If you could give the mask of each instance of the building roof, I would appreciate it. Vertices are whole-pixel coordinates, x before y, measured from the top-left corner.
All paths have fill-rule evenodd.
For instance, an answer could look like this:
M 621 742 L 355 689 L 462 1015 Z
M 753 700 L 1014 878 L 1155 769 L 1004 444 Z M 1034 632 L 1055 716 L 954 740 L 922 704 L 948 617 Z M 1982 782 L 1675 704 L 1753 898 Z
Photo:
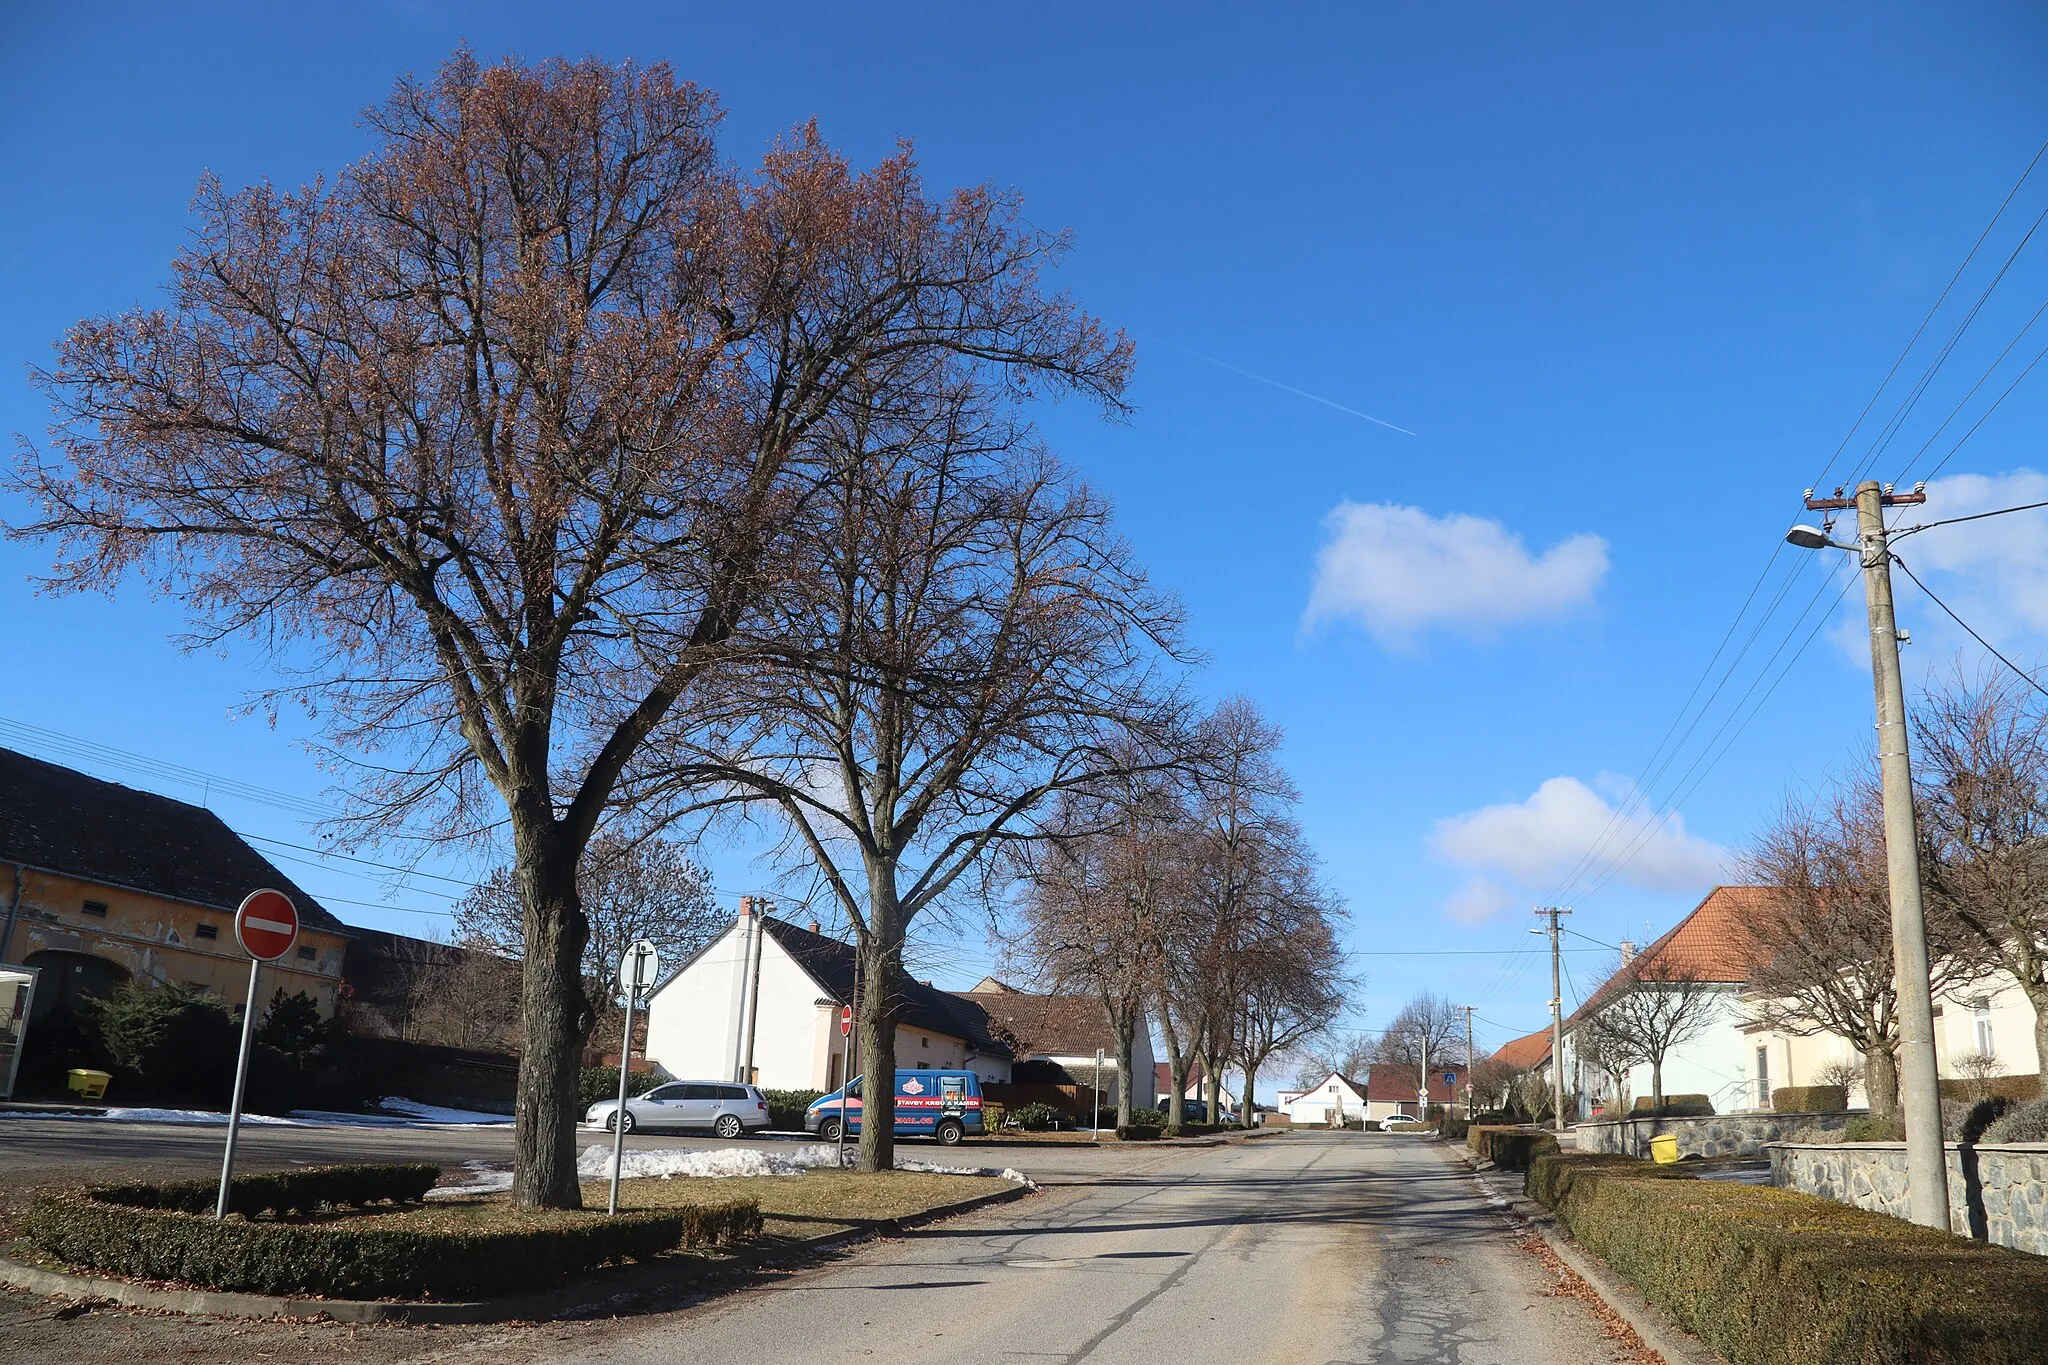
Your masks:
M 1749 926 L 1756 911 L 1779 893 L 1765 887 L 1717 886 L 1680 922 L 1633 957 L 1572 1014 L 1567 1026 L 1591 1016 L 1605 999 L 1638 983 L 1654 984 L 1659 981 L 1684 981 L 1741 986 L 1749 979 L 1753 949 Z
M 1009 1058 L 1013 1051 L 991 1034 L 989 1017 L 976 1003 L 921 982 L 911 981 L 904 986 L 896 1015 L 899 1028 L 922 1028 L 960 1038 L 981 1053 Z M 851 1004 L 855 977 L 853 946 L 770 916 L 761 916 L 762 928 L 837 1004 Z
M 67 876 L 233 912 L 251 891 L 269 887 L 292 898 L 304 926 L 344 936 L 351 931 L 206 808 L 100 779 L 0 747 L 0 860 Z
M 1488 1060 L 1506 1064 L 1524 1070 L 1532 1070 L 1542 1065 L 1550 1057 L 1552 1037 L 1551 1030 L 1547 1027 L 1512 1040 L 1497 1049 Z
M 1375 1063 L 1369 1069 L 1364 1092 L 1373 1101 L 1414 1100 L 1420 1075 L 1416 1066 L 1410 1063 Z M 1462 1063 L 1445 1062 L 1440 1065 L 1433 1062 L 1428 1077 L 1428 1098 L 1434 1102 L 1448 1102 L 1457 1098 L 1465 1080 L 1465 1068 Z M 1447 1085 L 1443 1078 L 1446 1071 L 1457 1078 L 1452 1084 Z
M 1094 997 L 1070 994 L 1032 994 L 1005 987 L 991 991 L 978 988 L 958 995 L 984 1012 L 994 1033 L 1006 1039 L 1016 1057 L 1090 1058 L 1100 1048 L 1107 1061 L 1114 1061 L 1118 1048 L 1101 1002 Z

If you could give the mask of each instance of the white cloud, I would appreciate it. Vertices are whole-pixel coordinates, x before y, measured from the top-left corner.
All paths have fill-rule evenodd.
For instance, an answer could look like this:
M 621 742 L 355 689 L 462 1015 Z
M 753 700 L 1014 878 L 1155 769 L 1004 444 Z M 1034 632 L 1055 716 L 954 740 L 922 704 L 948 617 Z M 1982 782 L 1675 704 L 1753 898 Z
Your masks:
M 1331 618 L 1354 620 L 1384 642 L 1403 643 L 1433 625 L 1474 630 L 1562 615 L 1588 602 L 1609 566 L 1606 542 L 1593 534 L 1577 534 L 1534 556 L 1520 538 L 1498 521 L 1459 513 L 1437 518 L 1416 507 L 1345 501 L 1324 519 L 1329 538 L 1318 553 L 1316 576 L 1303 623 L 1309 627 Z
M 1465 927 L 1476 927 L 1495 918 L 1519 904 L 1521 899 L 1485 877 L 1475 877 L 1463 884 L 1447 901 L 1444 908 L 1446 917 Z
M 1548 779 L 1524 802 L 1494 805 L 1439 820 L 1431 833 L 1432 852 L 1458 867 L 1504 874 L 1518 884 L 1546 891 L 1547 883 L 1570 872 L 1597 840 L 1601 846 L 1591 869 L 1596 874 L 1627 858 L 1617 875 L 1620 881 L 1651 891 L 1695 890 L 1722 878 L 1730 861 L 1727 849 L 1687 834 L 1682 817 L 1674 811 L 1664 820 L 1646 807 L 1633 809 L 1616 822 L 1617 805 L 1577 778 L 1562 776 Z M 1445 909 L 1454 918 L 1484 901 L 1462 902 L 1462 890 Z

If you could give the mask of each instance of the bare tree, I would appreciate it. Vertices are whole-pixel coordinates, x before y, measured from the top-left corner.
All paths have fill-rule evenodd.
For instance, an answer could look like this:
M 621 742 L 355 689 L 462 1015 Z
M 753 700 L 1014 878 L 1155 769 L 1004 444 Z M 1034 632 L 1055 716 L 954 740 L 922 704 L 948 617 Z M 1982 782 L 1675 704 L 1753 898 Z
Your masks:
M 1653 1104 L 1660 1109 L 1666 1104 L 1662 1071 L 1671 1052 L 1702 1035 L 1713 1023 L 1728 992 L 1683 965 L 1644 955 L 1615 964 L 1603 983 L 1588 996 L 1586 1018 L 1576 1030 L 1610 1073 L 1623 1077 L 1631 1066 L 1641 1064 L 1650 1067 Z
M 1898 1024 L 1881 798 L 1867 774 L 1850 781 L 1835 783 L 1811 802 L 1790 802 L 1753 843 L 1744 861 L 1748 878 L 1771 894 L 1757 898 L 1747 917 L 1750 965 L 1746 994 L 1755 1019 L 1792 1036 L 1840 1035 L 1865 1059 L 1868 1099 L 1873 1115 L 1892 1116 L 1898 1107 Z M 1928 896 L 1926 926 L 1936 993 L 1975 974 L 1955 917 L 1939 895 Z
M 1235 1026 L 1236 1060 L 1241 1069 L 1240 1122 L 1247 1127 L 1254 1125 L 1256 1082 L 1261 1070 L 1270 1059 L 1297 1049 L 1328 1030 L 1344 1006 L 1347 983 L 1328 895 L 1309 878 L 1278 893 L 1285 903 L 1268 914 L 1268 928 L 1241 958 L 1236 974 L 1239 996 Z
M 1418 1100 L 1426 1117 L 1429 1074 L 1442 1062 L 1463 1058 L 1463 1014 L 1446 999 L 1432 992 L 1422 992 L 1411 998 L 1380 1036 L 1371 1058 L 1375 1063 L 1413 1068 L 1418 1084 Z
M 644 939 L 655 943 L 663 963 L 673 969 L 715 937 L 728 921 L 716 902 L 708 874 L 675 843 L 657 838 L 631 840 L 600 834 L 587 846 L 576 888 L 589 928 L 580 969 L 585 996 L 594 1009 L 593 1036 L 609 1040 L 620 1028 L 617 979 L 620 961 L 632 943 Z M 455 929 L 465 943 L 517 961 L 524 956 L 526 916 L 515 867 L 498 866 L 454 907 Z
M 1108 508 L 991 406 L 987 392 L 963 376 L 935 376 L 920 399 L 869 403 L 835 429 L 838 475 L 821 495 L 833 508 L 803 552 L 820 566 L 811 590 L 785 593 L 758 632 L 754 660 L 724 682 L 723 724 L 700 743 L 683 736 L 649 778 L 681 794 L 677 815 L 730 806 L 771 809 L 851 924 L 863 970 L 859 1047 L 871 1078 L 893 1075 L 905 942 L 916 919 L 992 871 L 994 851 L 1052 834 L 1052 798 L 1109 782 L 1178 728 L 1181 703 L 1159 684 L 1160 650 L 1176 648 L 1178 607 L 1154 592 L 1111 527 Z M 872 1084 L 859 1139 L 862 1170 L 886 1169 L 893 1163 L 893 1087 Z
M 466 50 L 366 115 L 376 146 L 337 177 L 294 192 L 201 184 L 195 240 L 176 258 L 169 306 L 79 323 L 40 382 L 57 408 L 56 461 L 25 448 L 11 483 L 40 509 L 13 533 L 58 540 L 55 589 L 103 588 L 135 569 L 191 606 L 201 643 L 245 633 L 298 677 L 270 700 L 302 699 L 324 723 L 336 763 L 347 753 L 359 832 L 398 823 L 448 836 L 506 824 L 526 915 L 514 1197 L 522 1205 L 575 1206 L 575 1068 L 592 1013 L 579 976 L 588 931 L 575 886 L 581 856 L 641 746 L 663 726 L 692 724 L 684 696 L 723 660 L 757 602 L 789 571 L 787 533 L 810 513 L 816 434 L 859 379 L 915 382 L 950 362 L 1009 387 L 1082 391 L 1118 408 L 1129 347 L 1037 282 L 1063 243 L 1022 225 L 1013 199 L 981 187 L 930 200 L 907 150 L 860 174 L 804 128 L 746 176 L 718 160 L 715 100 L 667 70 L 584 62 L 482 67 Z
M 1139 1100 L 1132 1058 L 1135 1036 L 1145 1026 L 1147 993 L 1155 975 L 1148 954 L 1151 920 L 1182 883 L 1185 861 L 1176 854 L 1185 815 L 1169 785 L 1155 776 L 1111 785 L 1101 797 L 1064 793 L 1049 824 L 1057 836 L 1019 849 L 1024 888 L 1021 951 L 1036 978 L 1054 990 L 1091 994 L 1100 1001 L 1117 1050 L 1117 1126 L 1129 1126 L 1134 1105 L 1151 1106 L 1153 1077 L 1145 1075 L 1143 1100 Z
M 2023 680 L 1994 678 L 1971 683 L 1958 674 L 1923 698 L 1914 714 L 1928 899 L 1961 931 L 1964 943 L 1950 945 L 1959 955 L 2010 973 L 2034 1009 L 2039 1075 L 2048 1086 L 2048 710 Z
M 1332 1073 L 1351 1079 L 1362 1080 L 1378 1046 L 1378 1037 L 1365 1033 L 1352 1033 L 1328 1038 L 1303 1050 L 1296 1076 L 1297 1085 L 1304 1088 L 1317 1085 Z

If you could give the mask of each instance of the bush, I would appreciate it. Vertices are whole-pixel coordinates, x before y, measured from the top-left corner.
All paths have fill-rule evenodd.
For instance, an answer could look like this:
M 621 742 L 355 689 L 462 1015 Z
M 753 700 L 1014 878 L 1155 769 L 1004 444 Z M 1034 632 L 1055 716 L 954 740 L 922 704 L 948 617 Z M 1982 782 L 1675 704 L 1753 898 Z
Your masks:
M 1872 1115 L 1859 1115 L 1848 1120 L 1843 1129 L 1841 1140 L 1847 1142 L 1904 1141 L 1903 1120 L 1897 1116 L 1887 1117 Z
M 225 1108 L 231 1098 L 240 1035 L 236 1019 L 218 999 L 184 986 L 131 984 L 117 988 L 91 1004 L 90 1013 L 115 1078 L 110 1092 L 131 1103 L 139 1099 L 174 1104 Z
M 1008 1118 L 1021 1128 L 1031 1131 L 1045 1131 L 1061 1129 L 1070 1122 L 1069 1116 L 1057 1106 L 1042 1102 L 1028 1102 L 1008 1110 Z
M 1772 1110 L 1783 1113 L 1832 1113 L 1847 1110 L 1847 1092 L 1844 1087 L 1835 1085 L 1815 1085 L 1802 1087 L 1784 1086 L 1774 1088 L 1771 1097 Z
M 805 1090 L 764 1089 L 762 1093 L 768 1105 L 769 1127 L 777 1131 L 803 1131 L 805 1127 L 805 1116 L 812 1103 L 823 1097 L 825 1091 Z M 612 1094 L 616 1095 L 616 1080 Z
M 1167 1126 L 1168 1120 L 1166 1113 L 1156 1108 L 1134 1107 L 1131 1112 L 1130 1127 L 1157 1127 L 1163 1129 Z
M 1500 1170 L 1527 1171 L 1538 1156 L 1559 1150 L 1556 1138 L 1549 1132 L 1537 1129 L 1491 1125 L 1473 1125 L 1467 1133 L 1467 1144 L 1479 1159 L 1493 1162 Z
M 1729 1360 L 1769 1365 L 1910 1361 L 1939 1365 L 2009 1365 L 2048 1359 L 2048 1261 L 1789 1191 L 1689 1178 L 1628 1158 L 1551 1154 L 1540 1159 L 1527 1180 L 1529 1194 L 1553 1209 L 1564 1226 L 1654 1304 Z
M 231 1180 L 228 1211 L 248 1216 L 307 1213 L 344 1206 L 363 1207 L 384 1202 L 418 1203 L 439 1179 L 440 1167 L 428 1163 L 308 1167 L 280 1172 L 238 1176 Z M 211 1179 L 148 1184 L 136 1183 L 92 1187 L 85 1196 L 94 1201 L 138 1209 L 211 1214 L 217 1206 L 218 1182 Z
M 1991 1097 L 2002 1097 L 2016 1101 L 2028 1101 L 2042 1098 L 2039 1075 L 2034 1073 L 1990 1077 L 1984 1080 L 1961 1078 L 1943 1079 L 1938 1083 L 1942 1097 L 1974 1101 L 1980 1097 L 1980 1092 Z
M 1991 1144 L 2048 1142 L 2048 1100 L 2034 1100 L 2016 1103 L 1985 1129 L 1980 1142 Z
M 1944 1099 L 1941 1106 L 1943 1138 L 1947 1141 L 1973 1144 L 1981 1141 L 1983 1133 L 2015 1103 L 1999 1095 L 1973 1102 Z
M 1134 1123 L 1129 1125 L 1118 1126 L 1115 1130 L 1116 1137 L 1123 1141 L 1155 1141 L 1161 1139 L 1165 1131 L 1163 1125 Z
M 1471 1124 L 1467 1119 L 1460 1117 L 1451 1117 L 1447 1116 L 1440 1121 L 1437 1129 L 1444 1138 L 1455 1141 L 1465 1141 Z
M 619 1088 L 619 1069 L 615 1067 L 590 1067 L 581 1069 L 578 1085 L 578 1116 L 587 1111 L 590 1106 L 605 1100 L 616 1100 Z M 664 1082 L 651 1072 L 629 1073 L 628 1086 L 629 1097 L 641 1095 Z
M 500 1224 L 469 1227 L 383 1225 L 351 1227 L 347 1221 L 310 1224 L 216 1219 L 206 1214 L 147 1209 L 78 1194 L 40 1199 L 22 1223 L 36 1246 L 66 1263 L 112 1274 L 260 1293 L 374 1297 L 403 1296 L 453 1297 L 504 1294 L 545 1287 L 579 1271 L 615 1261 L 644 1259 L 682 1245 L 730 1241 L 757 1234 L 762 1222 L 755 1201 L 604 1216 L 577 1212 L 517 1213 L 507 1209 Z
M 1715 1112 L 1709 1096 L 1702 1094 L 1666 1095 L 1663 1106 L 1655 1105 L 1653 1097 L 1640 1097 L 1635 1100 L 1629 1117 L 1636 1118 L 1697 1117 L 1712 1116 Z

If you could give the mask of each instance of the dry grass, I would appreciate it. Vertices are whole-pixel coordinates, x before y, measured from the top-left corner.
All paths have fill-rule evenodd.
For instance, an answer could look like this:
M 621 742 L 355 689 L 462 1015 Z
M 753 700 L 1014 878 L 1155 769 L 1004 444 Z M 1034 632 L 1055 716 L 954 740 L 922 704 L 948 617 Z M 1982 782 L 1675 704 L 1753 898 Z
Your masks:
M 721 1202 L 740 1198 L 757 1198 L 765 1221 L 765 1237 L 802 1238 L 925 1213 L 935 1209 L 1010 1188 L 1010 1182 L 994 1177 L 972 1177 L 896 1171 L 866 1174 L 849 1171 L 815 1170 L 799 1176 L 766 1176 L 711 1179 L 691 1177 L 629 1179 L 621 1182 L 620 1209 L 646 1209 Z M 605 1208 L 609 1187 L 602 1181 L 583 1185 L 583 1197 L 587 1207 Z

